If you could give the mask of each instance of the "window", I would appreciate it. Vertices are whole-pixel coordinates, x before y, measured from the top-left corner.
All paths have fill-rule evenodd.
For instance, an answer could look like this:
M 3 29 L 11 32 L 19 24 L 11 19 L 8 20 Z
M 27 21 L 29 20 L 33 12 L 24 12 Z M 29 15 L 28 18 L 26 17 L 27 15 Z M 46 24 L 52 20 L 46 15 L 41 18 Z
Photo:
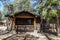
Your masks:
M 16 25 L 33 25 L 33 18 L 17 18 L 16 21 Z

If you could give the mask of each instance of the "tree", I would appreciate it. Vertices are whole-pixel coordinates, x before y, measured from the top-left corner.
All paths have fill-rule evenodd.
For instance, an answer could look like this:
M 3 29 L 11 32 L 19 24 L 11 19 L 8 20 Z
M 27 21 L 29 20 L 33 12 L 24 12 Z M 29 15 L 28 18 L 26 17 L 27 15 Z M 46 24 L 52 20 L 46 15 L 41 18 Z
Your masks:
M 32 13 L 33 9 L 33 6 L 30 1 L 30 0 L 25 1 L 27 0 L 14 0 L 14 1 L 11 5 L 10 3 L 3 6 L 5 7 L 4 10 L 5 8 L 5 13 L 9 13 L 14 14 L 15 12 L 22 11 L 22 10 L 25 11 L 31 11 Z
M 30 0 L 25 1 L 27 0 L 15 0 L 14 3 L 14 12 L 23 10 L 27 11 L 31 11 L 32 13 L 33 9 L 33 6 L 30 2 Z
M 0 21 L 2 21 L 2 15 L 0 10 Z
M 41 0 L 40 4 L 38 6 L 37 10 L 42 16 L 42 18 L 44 18 L 49 21 L 51 19 L 49 18 L 56 17 L 57 19 L 57 23 L 59 26 L 59 22 L 58 17 L 60 14 L 57 12 L 60 10 L 58 10 L 60 8 L 56 7 L 60 5 L 60 0 L 49 0 L 45 1 L 45 2 Z M 58 8 L 58 9 L 57 9 L 57 8 Z

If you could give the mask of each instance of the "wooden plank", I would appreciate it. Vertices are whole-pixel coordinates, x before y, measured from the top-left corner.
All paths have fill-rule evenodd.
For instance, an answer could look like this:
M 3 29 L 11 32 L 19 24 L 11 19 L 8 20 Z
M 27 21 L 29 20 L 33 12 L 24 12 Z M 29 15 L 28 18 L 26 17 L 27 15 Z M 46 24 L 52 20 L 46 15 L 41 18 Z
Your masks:
M 36 18 L 34 18 L 34 29 L 35 31 L 37 27 L 36 24 Z
M 35 18 L 32 16 L 16 16 L 16 18 Z

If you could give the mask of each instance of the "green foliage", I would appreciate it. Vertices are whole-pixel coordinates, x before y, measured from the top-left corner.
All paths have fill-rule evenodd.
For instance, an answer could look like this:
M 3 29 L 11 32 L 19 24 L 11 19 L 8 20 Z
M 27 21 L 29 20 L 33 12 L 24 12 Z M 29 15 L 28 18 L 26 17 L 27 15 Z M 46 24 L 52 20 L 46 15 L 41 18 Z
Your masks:
M 14 3 L 14 12 L 20 11 L 23 10 L 29 11 L 33 11 L 33 6 L 30 2 L 30 0 L 25 1 L 27 0 L 15 0 Z
M 52 16 L 57 16 L 57 10 L 53 9 L 51 11 L 50 9 L 49 15 Z
M 23 10 L 32 12 L 33 10 L 33 6 L 30 1 L 30 0 L 25 1 L 27 0 L 14 0 L 13 4 L 9 4 L 11 3 L 4 5 L 5 8 L 4 9 L 5 13 L 12 13 L 12 14 L 16 12 L 21 11 Z
M 2 21 L 5 17 L 4 16 L 4 12 L 2 11 L 0 11 L 0 21 Z
M 58 8 L 56 7 L 60 5 L 60 0 L 48 0 L 45 2 L 41 1 L 41 2 L 38 6 L 37 11 L 41 13 L 44 18 L 48 20 L 52 18 L 53 17 L 59 16 L 60 15 L 58 11 L 60 10 L 56 9 Z
M 5 6 L 4 4 L 4 9 L 3 10 L 5 14 L 13 12 L 13 4 L 6 4 Z

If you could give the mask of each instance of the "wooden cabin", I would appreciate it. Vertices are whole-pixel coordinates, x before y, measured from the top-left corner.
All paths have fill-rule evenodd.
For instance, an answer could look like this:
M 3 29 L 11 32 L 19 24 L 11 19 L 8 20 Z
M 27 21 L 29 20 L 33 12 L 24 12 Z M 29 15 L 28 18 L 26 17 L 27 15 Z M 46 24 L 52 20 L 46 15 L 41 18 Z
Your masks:
M 29 12 L 27 11 L 22 11 L 20 12 L 16 12 L 15 14 L 11 15 L 5 15 L 8 17 L 10 24 L 11 29 L 15 29 L 17 31 L 33 31 L 37 29 L 39 30 L 40 26 L 40 16 Z
M 41 22 L 40 15 L 35 14 L 27 11 L 22 11 L 20 12 L 16 12 L 15 14 L 11 15 L 9 14 L 5 16 L 7 17 L 9 21 L 7 21 L 8 26 L 9 28 L 7 29 L 12 30 L 16 30 L 18 33 L 18 31 L 21 32 L 28 32 L 32 31 L 37 30 L 41 32 L 42 31 L 49 31 L 49 27 L 46 27 L 46 20 L 43 20 L 42 24 L 43 23 L 41 27 L 40 20 Z M 53 31 L 53 28 L 52 29 Z

